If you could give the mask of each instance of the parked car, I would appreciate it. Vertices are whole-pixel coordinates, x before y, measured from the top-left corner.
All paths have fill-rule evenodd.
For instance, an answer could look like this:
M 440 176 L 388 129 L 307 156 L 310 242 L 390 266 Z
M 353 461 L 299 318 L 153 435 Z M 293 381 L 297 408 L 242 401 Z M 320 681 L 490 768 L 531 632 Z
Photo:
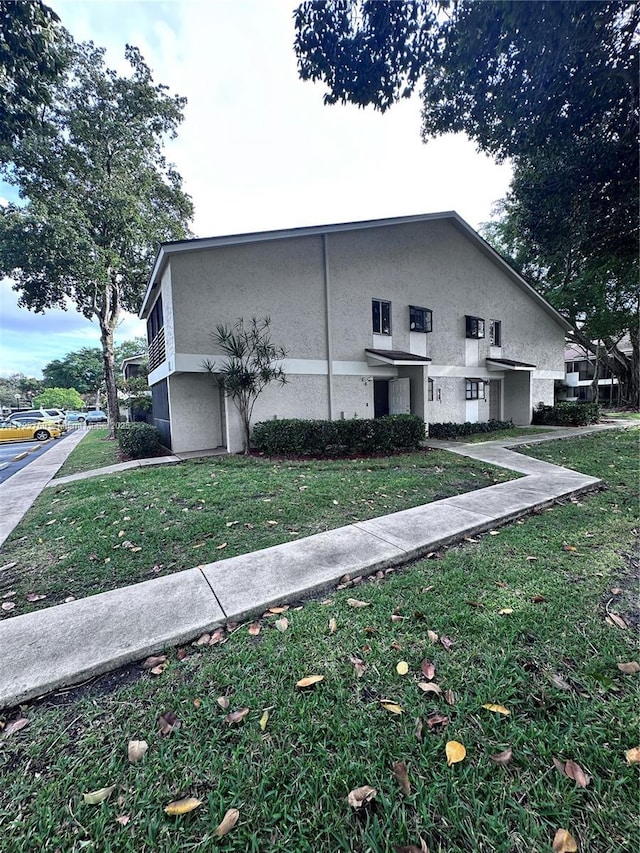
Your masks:
M 58 425 L 63 432 L 65 429 L 65 414 L 61 409 L 34 409 L 21 411 L 12 413 L 5 421 L 18 421 L 26 423 L 43 422 L 52 422 Z
M 107 414 L 100 410 L 87 411 L 84 416 L 87 424 L 98 423 L 105 423 L 108 421 Z
M 53 421 L 34 421 L 30 423 L 24 421 L 10 420 L 0 423 L 0 442 L 24 441 L 33 440 L 42 441 L 52 438 L 57 438 L 62 434 L 60 429 Z

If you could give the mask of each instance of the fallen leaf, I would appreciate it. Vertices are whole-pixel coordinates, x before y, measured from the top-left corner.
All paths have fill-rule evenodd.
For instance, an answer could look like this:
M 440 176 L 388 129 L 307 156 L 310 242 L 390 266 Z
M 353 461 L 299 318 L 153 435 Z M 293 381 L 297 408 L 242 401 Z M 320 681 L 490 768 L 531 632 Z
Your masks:
M 289 622 L 285 616 L 274 623 L 277 630 L 283 633 L 289 628 Z
M 348 605 L 354 608 L 361 608 L 365 607 L 370 606 L 370 602 L 367 602 L 351 598 L 346 600 Z
M 442 645 L 446 650 L 450 650 L 453 646 L 453 642 L 450 638 L 446 636 L 442 636 L 441 638 L 440 636 L 440 642 Z
M 393 772 L 405 796 L 409 796 L 411 792 L 411 786 L 405 761 L 398 761 L 393 763 Z
M 130 819 L 130 815 L 120 815 L 115 818 L 116 822 L 123 826 L 125 826 L 129 823 Z
M 303 678 L 296 682 L 296 687 L 301 688 L 306 688 L 316 684 L 324 680 L 324 675 L 312 675 Z
M 492 712 L 500 714 L 507 716 L 511 713 L 507 708 L 502 705 L 489 703 L 484 703 L 482 707 Z
M 356 670 L 356 674 L 358 678 L 362 677 L 366 668 L 366 664 L 360 659 L 354 656 L 350 656 L 349 660 Z
M 466 756 L 466 750 L 463 744 L 457 741 L 448 741 L 445 748 L 448 766 L 452 766 L 454 764 L 462 761 Z
M 92 792 L 87 793 L 83 793 L 83 799 L 86 804 L 95 805 L 104 802 L 111 794 L 115 789 L 116 785 L 102 788 Z
M 444 726 L 448 724 L 449 720 L 450 719 L 446 716 L 438 713 L 434 713 L 429 716 L 426 721 L 428 726 L 431 730 L 439 726 Z
M 583 770 L 579 765 L 572 760 L 568 760 L 564 766 L 564 773 L 575 782 L 580 788 L 585 788 L 589 785 L 591 778 Z
M 202 801 L 191 797 L 187 797 L 170 803 L 166 806 L 164 808 L 165 813 L 172 815 L 182 815 L 190 812 L 199 807 L 202 803 Z
M 405 661 L 399 661 L 396 666 L 396 670 L 399 675 L 403 676 L 407 674 L 409 669 L 408 663 Z
M 433 679 L 435 672 L 435 665 L 431 662 L 425 659 L 421 663 L 421 670 L 427 680 Z
M 8 722 L 4 729 L 3 735 L 8 736 L 12 734 L 25 728 L 29 724 L 29 720 L 24 717 L 20 717 Z
M 269 717 L 269 712 L 268 710 L 264 710 L 259 722 L 260 729 L 264 732 L 266 728 Z
M 329 621 L 328 625 L 330 634 L 334 634 L 337 629 L 337 622 L 335 618 L 331 618 Z
M 214 832 L 214 836 L 220 838 L 227 834 L 230 830 L 234 828 L 238 821 L 240 814 L 238 809 L 232 808 L 227 811 L 224 816 L 223 819 Z
M 430 692 L 440 695 L 442 691 L 439 685 L 433 682 L 421 682 L 417 685 L 424 693 Z
M 452 707 L 455 703 L 455 694 L 451 689 L 447 689 L 444 693 L 444 697 L 446 702 Z
M 224 710 L 228 709 L 230 703 L 228 697 L 226 696 L 221 696 L 216 699 L 218 705 Z
M 230 725 L 240 723 L 249 712 L 249 708 L 244 708 L 237 711 L 232 712 L 225 717 L 225 721 Z
M 640 746 L 625 751 L 625 757 L 628 763 L 632 764 L 635 763 L 640 763 Z
M 428 630 L 427 633 L 428 637 L 432 644 L 434 644 L 438 642 L 439 641 L 439 637 L 437 633 L 432 630 Z
M 143 662 L 142 667 L 146 669 L 150 669 L 158 666 L 164 663 L 166 663 L 167 659 L 166 655 L 161 655 L 159 656 L 150 656 Z
M 356 788 L 350 791 L 347 797 L 347 801 L 353 808 L 357 810 L 371 801 L 377 794 L 377 790 L 368 785 L 364 785 Z
M 574 853 L 578 850 L 577 843 L 567 829 L 558 829 L 555 834 L 552 846 L 554 853 Z
M 490 760 L 497 764 L 504 766 L 508 765 L 512 759 L 512 748 L 508 747 L 507 749 L 499 753 L 494 754 L 489 756 Z
M 180 726 L 180 722 L 174 712 L 168 711 L 159 717 L 158 722 L 161 735 L 165 736 L 170 734 L 172 731 L 177 730 Z
M 500 615 L 508 615 L 514 613 L 513 608 L 510 608 L 506 607 L 508 608 L 503 608 L 498 611 L 499 616 Z
M 148 749 L 148 743 L 143 740 L 131 740 L 128 744 L 128 759 L 130 763 L 137 764 L 145 755 Z
M 391 713 L 398 715 L 402 714 L 403 710 L 400 705 L 390 700 L 386 699 L 380 699 L 379 702 L 383 708 Z
M 260 633 L 261 627 L 259 623 L 256 622 L 249 626 L 248 633 L 252 636 L 256 636 Z

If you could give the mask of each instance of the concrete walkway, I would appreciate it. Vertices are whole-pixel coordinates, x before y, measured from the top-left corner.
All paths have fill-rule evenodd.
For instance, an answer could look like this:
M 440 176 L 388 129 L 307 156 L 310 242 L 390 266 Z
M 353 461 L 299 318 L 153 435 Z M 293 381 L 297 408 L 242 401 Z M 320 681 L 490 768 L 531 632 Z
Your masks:
M 228 621 L 238 621 L 263 612 L 267 607 L 333 586 L 344 575 L 366 575 L 381 569 L 401 565 L 469 535 L 487 531 L 555 501 L 598 487 L 599 480 L 553 464 L 522 456 L 503 446 L 506 442 L 467 444 L 430 442 L 434 446 L 524 473 L 522 478 L 254 552 L 9 619 L 0 622 L 0 708 L 9 707 L 66 686 L 109 671 L 163 649 L 183 643 Z M 520 444 L 586 434 L 602 428 L 578 428 L 516 440 Z M 38 489 L 42 489 L 53 475 L 48 468 Z M 5 483 L 0 489 L 3 506 L 7 506 Z

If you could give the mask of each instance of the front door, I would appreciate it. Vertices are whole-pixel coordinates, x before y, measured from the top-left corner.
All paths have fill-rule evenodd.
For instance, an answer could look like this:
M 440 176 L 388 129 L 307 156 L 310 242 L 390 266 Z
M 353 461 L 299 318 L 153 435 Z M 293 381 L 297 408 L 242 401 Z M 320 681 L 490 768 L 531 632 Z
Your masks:
M 489 385 L 489 394 L 490 398 L 489 403 L 489 418 L 492 420 L 501 420 L 502 381 L 492 379 Z

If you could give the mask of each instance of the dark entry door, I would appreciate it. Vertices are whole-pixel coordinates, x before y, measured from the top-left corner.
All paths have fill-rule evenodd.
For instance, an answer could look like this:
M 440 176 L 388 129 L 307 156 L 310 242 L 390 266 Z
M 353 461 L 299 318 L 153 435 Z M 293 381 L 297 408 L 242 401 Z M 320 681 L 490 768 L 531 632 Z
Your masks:
M 380 417 L 389 414 L 389 381 L 374 379 L 374 417 Z

